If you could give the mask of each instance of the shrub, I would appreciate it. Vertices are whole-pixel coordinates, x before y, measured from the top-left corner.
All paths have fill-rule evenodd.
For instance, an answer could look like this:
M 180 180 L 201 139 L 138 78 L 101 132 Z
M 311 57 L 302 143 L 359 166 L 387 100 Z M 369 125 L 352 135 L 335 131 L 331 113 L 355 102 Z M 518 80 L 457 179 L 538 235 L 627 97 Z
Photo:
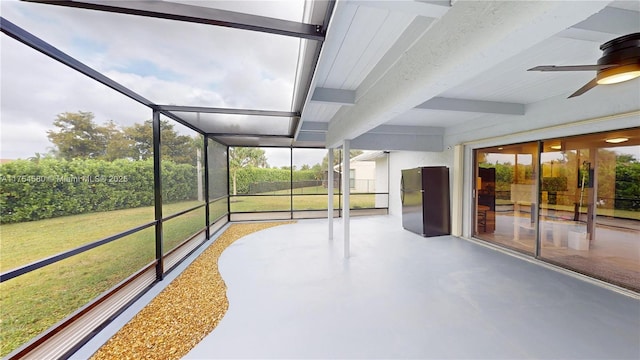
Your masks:
M 134 161 L 122 159 L 111 162 L 102 160 L 88 159 L 63 160 L 59 159 L 42 159 L 37 161 L 19 160 L 0 165 L 0 223 L 13 223 L 100 211 L 106 211 L 154 205 L 153 160 Z M 187 164 L 177 164 L 171 161 L 162 161 L 163 199 L 165 203 L 197 199 L 197 174 L 194 166 Z

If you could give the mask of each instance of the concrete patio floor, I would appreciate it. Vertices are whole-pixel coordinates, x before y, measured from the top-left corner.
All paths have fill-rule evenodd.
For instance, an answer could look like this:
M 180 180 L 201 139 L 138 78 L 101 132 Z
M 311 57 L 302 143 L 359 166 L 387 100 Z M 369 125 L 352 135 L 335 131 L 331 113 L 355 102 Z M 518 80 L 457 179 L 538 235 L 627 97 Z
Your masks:
M 187 355 L 185 359 L 236 358 L 441 358 L 494 359 L 499 358 L 640 359 L 640 300 L 548 268 L 463 239 L 450 236 L 425 238 L 401 229 L 400 219 L 390 216 L 352 218 L 351 258 L 344 260 L 341 221 L 336 221 L 334 241 L 327 240 L 327 220 L 303 220 L 295 224 L 276 227 L 252 234 L 232 244 L 220 257 L 220 271 L 228 287 L 229 309 L 219 326 Z M 80 358 L 102 343 L 136 311 L 134 306 L 105 330 L 73 357 Z

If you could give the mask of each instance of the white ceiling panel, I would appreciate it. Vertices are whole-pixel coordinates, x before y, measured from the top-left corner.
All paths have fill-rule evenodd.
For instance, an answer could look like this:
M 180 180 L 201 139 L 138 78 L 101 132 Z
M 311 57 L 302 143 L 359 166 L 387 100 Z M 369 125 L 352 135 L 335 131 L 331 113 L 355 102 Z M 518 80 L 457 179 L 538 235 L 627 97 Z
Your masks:
M 362 82 L 384 55 L 397 40 L 411 22 L 415 16 L 402 12 L 389 12 L 368 46 L 360 56 L 357 63 L 346 78 L 341 88 L 353 90 L 357 89 Z
M 342 105 L 338 104 L 331 104 L 323 103 L 311 102 L 306 105 L 305 111 L 305 117 L 304 121 L 313 122 L 328 122 L 335 114 L 339 110 Z
M 555 73 L 529 72 L 525 70 L 540 65 L 572 65 L 595 64 L 601 53 L 597 45 L 592 42 L 565 38 L 553 37 L 497 65 L 489 71 L 485 72 L 471 80 L 445 92 L 441 96 L 447 97 L 480 100 L 510 102 L 527 104 L 540 101 L 547 98 L 565 94 L 568 96 L 595 76 L 595 72 L 559 72 Z
M 323 79 L 319 79 L 318 85 L 323 87 L 355 90 L 369 72 L 403 32 L 415 16 L 400 12 L 392 12 L 386 9 L 351 4 L 345 7 L 345 13 L 343 17 L 347 19 L 351 17 L 348 31 L 333 59 L 331 69 Z
M 529 109 L 547 101 L 565 101 L 576 103 L 575 99 L 564 99 L 595 77 L 595 71 L 569 72 L 532 72 L 526 70 L 541 65 L 581 65 L 596 64 L 602 53 L 598 46 L 621 35 L 620 31 L 640 32 L 640 1 L 613 1 L 608 8 L 602 3 L 580 2 L 570 8 L 560 2 L 556 5 L 545 5 L 523 2 L 522 8 L 548 7 L 557 13 L 540 12 L 531 28 L 537 28 L 528 35 L 546 33 L 545 38 L 541 36 L 529 42 L 530 47 L 522 46 L 522 33 L 511 38 L 520 50 L 510 57 L 505 56 L 504 42 L 479 54 L 477 61 L 469 62 L 462 70 L 471 72 L 475 62 L 479 64 L 495 59 L 490 67 L 465 81 L 448 87 L 442 86 L 437 93 L 425 95 L 425 102 L 435 97 L 483 102 L 512 103 L 525 109 L 525 114 L 502 115 L 463 111 L 412 109 L 392 118 L 380 125 L 409 126 L 427 126 L 460 129 L 470 126 L 486 125 L 525 119 Z M 389 70 L 414 49 L 417 39 L 429 39 L 430 34 L 449 34 L 454 39 L 466 35 L 460 28 L 466 18 L 470 21 L 475 19 L 473 13 L 463 14 L 461 9 L 484 8 L 471 2 L 455 2 L 439 19 L 419 24 L 415 23 L 423 18 L 414 11 L 406 11 L 407 6 L 412 7 L 416 3 L 404 2 L 397 6 L 391 1 L 340 1 L 332 25 L 341 32 L 333 39 L 328 37 L 316 75 L 315 88 L 356 90 L 355 105 L 343 106 L 326 102 L 307 103 L 302 120 L 325 123 L 330 122 L 349 124 L 344 126 L 329 126 L 337 136 L 346 136 L 346 128 L 357 132 L 365 129 L 354 129 L 357 115 L 362 115 L 362 121 L 374 123 L 376 114 L 370 114 L 379 102 L 363 102 L 364 96 L 396 99 L 398 95 L 379 83 L 383 76 L 389 77 Z M 599 86 L 582 96 L 598 99 L 616 96 L 622 90 L 640 93 L 640 80 L 632 80 L 633 84 L 623 84 L 613 87 Z M 420 66 L 425 67 L 427 63 L 416 60 L 415 67 L 396 75 L 405 79 L 416 79 Z M 521 5 L 506 5 L 502 2 L 495 2 L 493 6 L 512 10 Z M 440 87 L 438 79 L 433 79 L 433 85 L 416 85 Z M 451 21 L 445 24 L 449 29 L 442 30 L 445 17 Z M 385 103 L 386 111 L 397 105 Z M 368 95 L 377 85 L 378 91 L 373 95 Z M 637 27 L 634 21 L 634 11 L 638 15 Z M 398 111 L 388 111 L 390 117 Z M 470 43 L 465 51 L 474 48 Z M 538 116 L 553 116 L 551 109 L 549 114 Z

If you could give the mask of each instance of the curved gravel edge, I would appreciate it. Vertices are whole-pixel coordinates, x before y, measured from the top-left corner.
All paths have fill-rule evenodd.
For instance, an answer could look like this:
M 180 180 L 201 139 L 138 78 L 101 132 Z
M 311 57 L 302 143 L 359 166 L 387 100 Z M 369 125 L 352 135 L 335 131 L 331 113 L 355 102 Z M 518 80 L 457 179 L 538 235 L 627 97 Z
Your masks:
M 92 360 L 115 359 L 179 359 L 185 355 L 216 327 L 226 312 L 229 304 L 226 295 L 226 286 L 218 270 L 218 259 L 222 252 L 235 241 L 249 234 L 275 226 L 294 223 L 290 222 L 232 224 L 191 264 L 173 281 L 91 357 Z

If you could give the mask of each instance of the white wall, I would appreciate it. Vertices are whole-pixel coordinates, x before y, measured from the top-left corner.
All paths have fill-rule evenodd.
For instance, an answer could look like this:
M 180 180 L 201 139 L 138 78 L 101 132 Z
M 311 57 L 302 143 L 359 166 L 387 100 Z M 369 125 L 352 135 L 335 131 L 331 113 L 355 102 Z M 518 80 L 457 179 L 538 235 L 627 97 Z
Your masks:
M 402 217 L 402 208 L 400 198 L 400 188 L 401 170 L 424 166 L 445 166 L 449 167 L 450 187 L 452 186 L 453 174 L 453 150 L 449 149 L 442 152 L 423 152 L 393 151 L 390 153 L 389 166 L 389 214 L 398 217 Z
M 387 192 L 389 188 L 389 178 L 388 176 L 389 172 L 388 163 L 389 165 L 388 156 L 384 156 L 375 159 L 376 170 L 375 179 L 375 184 L 376 192 L 382 193 L 383 192 Z M 388 196 L 381 194 L 375 194 L 375 207 L 389 207 Z
M 353 170 L 355 174 L 355 188 L 350 189 L 353 192 L 372 192 L 376 190 L 372 188 L 375 186 L 376 163 L 373 161 L 350 161 L 350 170 Z

